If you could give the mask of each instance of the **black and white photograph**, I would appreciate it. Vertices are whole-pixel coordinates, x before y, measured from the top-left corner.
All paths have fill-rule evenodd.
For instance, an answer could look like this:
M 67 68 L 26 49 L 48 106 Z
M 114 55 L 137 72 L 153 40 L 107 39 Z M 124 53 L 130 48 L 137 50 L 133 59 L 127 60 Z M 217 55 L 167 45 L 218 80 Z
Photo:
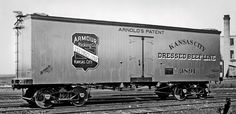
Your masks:
M 127 114 L 236 114 L 236 4 L 235 0 L 0 0 L 0 90 L 0 114 L 7 114 Z

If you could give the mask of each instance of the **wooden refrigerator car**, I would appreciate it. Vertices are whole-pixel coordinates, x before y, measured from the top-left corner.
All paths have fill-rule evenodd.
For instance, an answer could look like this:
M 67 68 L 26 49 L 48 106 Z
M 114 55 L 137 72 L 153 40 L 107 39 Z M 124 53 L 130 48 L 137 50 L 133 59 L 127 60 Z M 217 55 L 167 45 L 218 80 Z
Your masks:
M 18 26 L 22 26 L 22 29 L 18 29 L 20 32 L 18 40 L 18 67 L 17 76 L 12 82 L 14 88 L 27 90 L 23 94 L 23 98 L 31 104 L 35 104 L 43 108 L 49 108 L 55 103 L 63 101 L 68 101 L 77 106 L 83 105 L 88 99 L 88 88 L 93 87 L 108 87 L 112 88 L 131 87 L 146 86 L 151 87 L 156 86 L 155 92 L 159 97 L 163 99 L 173 94 L 176 99 L 183 100 L 194 92 L 200 98 L 206 98 L 209 91 L 207 85 L 210 81 L 218 81 L 220 74 L 220 31 L 214 30 L 196 29 L 142 24 L 79 19 L 62 17 L 47 16 L 35 14 L 30 14 L 22 16 Z

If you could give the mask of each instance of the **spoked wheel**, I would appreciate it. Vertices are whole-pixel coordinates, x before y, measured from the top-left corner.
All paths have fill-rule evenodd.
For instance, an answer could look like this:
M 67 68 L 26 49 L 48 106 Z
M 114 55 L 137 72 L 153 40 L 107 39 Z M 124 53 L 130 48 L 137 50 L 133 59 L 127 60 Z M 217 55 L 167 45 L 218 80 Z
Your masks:
M 206 90 L 207 88 L 200 87 L 202 88 L 199 89 L 198 98 L 202 99 L 206 99 L 207 97 L 207 91 Z
M 34 95 L 34 100 L 36 105 L 41 108 L 48 108 L 52 107 L 52 103 L 50 99 L 52 93 L 51 92 L 51 88 L 43 88 L 37 91 L 36 92 Z
M 187 91 L 186 88 L 182 87 L 180 87 L 176 86 L 174 89 L 173 94 L 176 99 L 181 101 L 186 99 L 186 95 Z
M 72 92 L 73 90 L 73 96 L 71 98 L 71 103 L 75 106 L 81 106 L 85 104 L 88 99 L 88 94 L 86 90 L 87 89 L 85 89 L 81 87 L 77 87 L 73 88 Z
M 31 88 L 28 88 L 23 96 L 24 97 L 29 98 L 29 99 L 22 98 L 27 102 L 28 102 L 28 104 L 32 107 L 36 106 L 35 101 L 31 99 L 30 98 L 32 98 L 34 96 L 35 90 Z

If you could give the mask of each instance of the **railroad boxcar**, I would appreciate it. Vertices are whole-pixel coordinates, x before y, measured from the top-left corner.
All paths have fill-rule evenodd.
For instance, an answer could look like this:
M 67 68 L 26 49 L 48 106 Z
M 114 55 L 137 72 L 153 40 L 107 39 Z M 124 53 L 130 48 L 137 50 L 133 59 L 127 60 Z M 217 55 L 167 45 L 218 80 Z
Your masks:
M 18 52 L 17 77 L 12 80 L 13 88 L 22 89 L 26 90 L 23 94 L 22 98 L 31 103 L 43 108 L 50 108 L 52 104 L 64 101 L 68 101 L 77 106 L 81 106 L 88 100 L 89 92 L 87 88 L 94 87 L 107 87 L 114 88 L 142 86 L 156 87 L 155 93 L 163 99 L 172 94 L 179 100 L 183 100 L 189 95 L 195 94 L 200 98 L 206 98 L 209 91 L 207 85 L 210 81 L 218 81 L 220 74 L 220 31 L 214 30 L 196 29 L 176 27 L 142 24 L 104 21 L 58 17 L 34 14 L 27 14 L 29 15 L 18 16 L 18 20 L 15 28 L 21 34 L 18 34 Z

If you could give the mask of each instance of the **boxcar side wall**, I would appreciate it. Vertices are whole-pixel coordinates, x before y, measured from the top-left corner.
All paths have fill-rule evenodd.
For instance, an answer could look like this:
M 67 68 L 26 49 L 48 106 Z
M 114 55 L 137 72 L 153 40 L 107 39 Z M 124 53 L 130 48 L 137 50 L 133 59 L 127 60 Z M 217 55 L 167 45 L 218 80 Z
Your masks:
M 120 26 L 83 23 L 67 22 L 47 20 L 32 19 L 32 71 L 32 75 L 34 84 L 50 84 L 73 83 L 98 83 L 121 82 L 130 82 L 131 78 L 140 77 L 150 77 L 154 82 L 161 81 L 203 81 L 218 80 L 219 74 L 219 62 L 220 58 L 219 45 L 219 34 L 178 31 L 161 29 Z
M 128 81 L 129 79 L 126 74 L 128 73 L 127 71 L 128 67 L 126 55 L 128 54 L 127 46 L 129 41 L 125 35 L 118 34 L 117 30 L 112 26 L 106 26 L 86 24 L 76 23 L 68 23 L 47 21 L 33 20 L 34 24 L 33 25 L 33 38 L 35 41 L 34 52 L 33 58 L 35 62 L 33 64 L 34 68 L 34 83 L 38 84 L 42 83 L 46 83 L 50 84 L 55 83 L 83 83 L 106 82 L 117 82 Z M 76 56 L 74 46 L 76 41 L 72 42 L 72 36 L 76 34 L 82 34 L 75 37 L 85 37 L 92 34 L 96 36 L 97 40 L 96 44 L 91 44 L 96 52 L 96 54 L 92 54 L 98 56 L 97 65 L 91 66 L 85 66 L 93 62 L 91 59 L 83 59 L 84 57 L 81 59 L 76 59 L 73 61 L 73 56 Z M 90 45 L 91 42 L 87 41 L 81 41 L 79 45 Z M 81 66 L 77 66 L 73 65 L 73 63 L 79 65 Z M 122 65 L 120 62 L 123 61 Z M 92 51 L 88 49 L 87 51 Z
M 159 38 L 155 49 L 157 49 L 154 53 L 156 54 L 155 58 L 156 62 L 155 73 L 157 75 L 156 80 L 168 82 L 171 81 L 215 81 L 219 80 L 220 62 L 220 38 L 218 34 L 195 33 L 190 32 L 172 31 L 165 31 L 165 35 Z

